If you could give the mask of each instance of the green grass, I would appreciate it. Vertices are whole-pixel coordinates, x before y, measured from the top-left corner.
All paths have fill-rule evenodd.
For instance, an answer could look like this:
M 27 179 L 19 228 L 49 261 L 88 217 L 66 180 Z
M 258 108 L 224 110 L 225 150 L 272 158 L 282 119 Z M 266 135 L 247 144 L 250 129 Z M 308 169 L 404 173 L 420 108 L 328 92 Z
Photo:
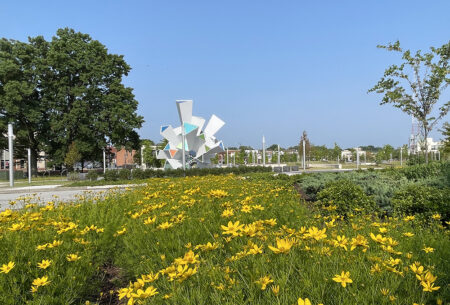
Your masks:
M 438 220 L 430 219 L 425 224 L 417 219 L 406 221 L 401 218 L 382 219 L 356 211 L 345 219 L 329 211 L 301 201 L 287 177 L 274 178 L 269 174 L 257 174 L 244 177 L 230 175 L 146 180 L 149 185 L 109 197 L 96 203 L 92 200 L 42 207 L 29 207 L 22 211 L 0 214 L 0 265 L 12 261 L 16 266 L 7 274 L 0 273 L 0 304 L 83 304 L 87 301 L 107 304 L 116 302 L 120 291 L 126 300 L 139 290 L 154 286 L 159 294 L 151 297 L 132 300 L 148 304 L 296 304 L 298 298 L 309 298 L 313 304 L 435 304 L 437 299 L 449 300 L 450 250 L 449 231 L 442 226 Z M 417 261 L 438 278 L 434 284 L 442 288 L 433 292 L 425 292 L 409 266 Z M 399 243 L 387 250 L 371 239 L 370 233 L 381 234 Z M 293 248 L 283 254 L 277 254 L 268 247 L 276 247 L 278 239 L 288 239 Z M 353 282 L 344 288 L 332 279 L 343 271 L 349 271 Z M 229 221 L 246 225 L 231 239 L 224 228 Z M 49 284 L 31 292 L 33 279 L 48 275 Z M 358 235 L 364 237 L 368 246 L 357 246 L 351 251 L 352 242 Z M 138 279 L 151 273 L 160 275 L 154 282 L 139 283 Z M 334 246 L 338 235 L 348 238 L 347 249 Z M 55 240 L 63 241 L 62 245 L 37 251 L 36 246 L 51 243 Z M 314 227 L 325 230 L 326 237 L 318 235 L 316 240 L 307 232 Z M 263 291 L 257 281 L 268 275 L 272 281 Z M 36 266 L 44 259 L 52 260 L 52 265 L 44 271 Z M 82 256 L 79 261 L 68 262 L 66 256 L 72 253 Z M 211 250 L 195 248 L 209 242 L 218 247 Z M 193 260 L 179 260 L 191 251 L 198 256 Z M 252 254 L 248 251 L 256 244 L 262 253 Z M 381 273 L 371 273 L 371 267 L 380 265 Z M 233 215 L 224 216 L 224 210 L 233 210 Z M 400 259 L 397 265 L 391 265 L 391 258 Z M 381 292 L 382 287 L 390 290 L 386 297 Z M 434 248 L 432 253 L 425 253 L 424 247 Z M 184 266 L 194 274 L 182 273 Z M 167 222 L 171 226 L 165 230 L 161 225 Z M 280 286 L 277 296 L 271 289 Z M 415 236 L 405 237 L 405 232 L 412 232 Z M 389 296 L 396 297 L 392 303 Z M 15 223 L 18 230 L 12 230 Z

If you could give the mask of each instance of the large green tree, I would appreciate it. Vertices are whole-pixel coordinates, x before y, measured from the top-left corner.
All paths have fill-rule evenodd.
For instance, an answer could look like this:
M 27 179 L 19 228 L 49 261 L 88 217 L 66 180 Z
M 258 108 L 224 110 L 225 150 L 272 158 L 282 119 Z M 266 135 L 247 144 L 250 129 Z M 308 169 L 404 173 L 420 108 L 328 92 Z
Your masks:
M 144 119 L 136 114 L 138 103 L 135 99 L 131 88 L 124 86 L 122 82 L 124 76 L 128 75 L 130 68 L 121 55 L 110 54 L 105 46 L 98 41 L 92 39 L 89 35 L 77 32 L 71 29 L 66 28 L 57 30 L 57 34 L 51 41 L 47 59 L 47 63 L 49 68 L 44 97 L 52 110 L 49 119 L 51 123 L 49 150 L 55 160 L 63 160 L 71 143 L 75 141 L 82 157 L 81 161 L 99 159 L 103 148 L 107 145 L 124 146 L 129 149 L 139 149 L 139 138 L 134 128 L 140 128 Z
M 380 104 L 393 104 L 393 106 L 414 117 L 418 120 L 420 127 L 422 139 L 420 142 L 425 154 L 426 162 L 428 162 L 427 142 L 426 139 L 439 120 L 447 114 L 450 108 L 450 101 L 444 101 L 440 106 L 438 110 L 433 109 L 440 99 L 442 92 L 446 89 L 450 82 L 450 70 L 449 66 L 450 52 L 450 42 L 439 48 L 431 47 L 431 52 L 422 54 L 420 50 L 413 54 L 410 50 L 403 50 L 400 46 L 399 40 L 386 46 L 382 45 L 377 47 L 392 51 L 402 53 L 402 63 L 399 65 L 392 65 L 386 69 L 384 75 L 381 79 L 369 92 L 373 91 L 384 95 Z
M 102 150 L 106 145 L 124 146 L 130 149 L 139 147 L 139 136 L 134 129 L 142 127 L 143 118 L 136 113 L 138 103 L 135 99 L 131 88 L 123 86 L 123 77 L 129 74 L 130 68 L 121 55 L 111 54 L 103 44 L 88 35 L 67 28 L 59 29 L 51 41 L 47 42 L 42 37 L 30 38 L 27 43 L 3 39 L 0 44 L 0 114 L 3 114 L 2 120 L 14 123 L 18 140 L 25 147 L 31 147 L 36 160 L 39 150 L 44 150 L 56 164 L 62 164 L 71 144 L 75 142 L 81 157 L 81 161 L 101 159 Z
M 39 151 L 44 149 L 48 138 L 49 123 L 48 116 L 49 113 L 48 106 L 42 99 L 44 89 L 43 86 L 43 79 L 47 70 L 45 60 L 48 52 L 49 44 L 40 36 L 34 38 L 30 38 L 28 44 L 14 40 L 0 39 L 0 119 L 3 132 L 6 132 L 6 127 L 7 123 L 14 123 L 14 133 L 16 137 L 15 146 L 15 157 L 24 157 L 24 152 L 26 148 L 30 148 L 32 156 L 32 166 L 36 173 L 37 159 Z

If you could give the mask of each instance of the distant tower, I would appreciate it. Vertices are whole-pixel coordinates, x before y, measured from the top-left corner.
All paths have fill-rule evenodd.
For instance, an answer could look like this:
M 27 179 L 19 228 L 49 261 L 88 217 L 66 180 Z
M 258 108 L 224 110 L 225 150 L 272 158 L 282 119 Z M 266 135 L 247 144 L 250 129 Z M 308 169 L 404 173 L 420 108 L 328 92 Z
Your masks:
M 417 120 L 414 116 L 411 116 L 412 123 L 411 128 L 411 133 L 409 141 L 409 145 L 408 154 L 412 154 L 415 155 L 418 151 L 418 146 L 420 139 L 420 133 L 419 124 Z

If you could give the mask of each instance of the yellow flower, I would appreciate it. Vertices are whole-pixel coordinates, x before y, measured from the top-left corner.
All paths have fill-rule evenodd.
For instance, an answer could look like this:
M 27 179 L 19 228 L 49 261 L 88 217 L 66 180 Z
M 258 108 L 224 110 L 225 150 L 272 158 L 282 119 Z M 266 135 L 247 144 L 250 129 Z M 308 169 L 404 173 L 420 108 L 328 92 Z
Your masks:
M 244 225 L 237 221 L 234 223 L 230 221 L 229 221 L 227 225 L 227 226 L 222 225 L 221 227 L 223 231 L 222 234 L 224 235 L 239 236 L 244 226 Z
M 422 250 L 425 251 L 427 253 L 429 253 L 434 252 L 434 248 L 428 247 L 426 247 Z
M 32 283 L 32 285 L 36 287 L 45 286 L 49 284 L 50 282 L 49 280 L 48 282 L 48 277 L 46 276 L 42 276 L 44 277 L 34 279 Z
M 162 230 L 168 229 L 169 228 L 173 226 L 173 223 L 170 223 L 166 221 L 167 222 L 161 223 L 162 224 L 158 225 L 157 229 L 158 228 Z
M 39 268 L 44 269 L 48 268 L 51 265 L 52 261 L 50 260 L 42 260 L 42 262 L 37 264 Z
M 11 261 L 9 262 L 7 263 L 9 264 L 3 264 L 0 268 L 0 273 L 4 273 L 6 274 L 10 272 L 15 266 L 15 263 Z
M 385 243 L 387 239 L 380 234 L 377 234 L 376 236 L 372 233 L 370 233 L 370 235 L 371 239 L 378 243 L 383 244 Z
M 424 267 L 419 264 L 420 265 L 414 264 L 412 264 L 409 266 L 412 271 L 416 274 L 419 275 L 423 274 L 424 270 Z
M 148 217 L 145 221 L 144 219 L 144 224 L 148 225 L 149 224 L 153 224 L 156 220 L 156 216 L 152 217 L 154 218 Z
M 389 293 L 390 292 L 389 289 L 383 288 L 381 290 L 381 294 L 385 296 L 387 296 Z
M 301 298 L 299 298 L 298 301 L 298 305 L 311 305 L 311 303 L 309 299 L 307 298 L 304 299 L 304 300 Z
M 373 273 L 381 273 L 382 271 L 378 263 L 376 263 L 376 264 L 372 266 L 370 272 Z
M 285 238 L 286 239 L 277 239 L 276 244 L 277 242 L 277 247 L 268 246 L 268 248 L 277 254 L 282 253 L 289 253 L 290 250 L 294 243 L 294 240 Z
M 402 234 L 406 237 L 411 237 L 415 235 L 414 233 L 410 232 L 406 232 Z
M 313 227 L 308 229 L 308 233 L 304 235 L 306 236 L 316 240 L 317 241 L 318 241 L 327 237 L 326 233 L 325 235 L 326 229 L 326 228 L 319 230 L 317 227 L 313 226 Z
M 280 287 L 279 285 L 275 285 L 271 287 L 271 289 L 274 295 L 277 296 L 278 296 L 280 288 Z
M 440 220 L 441 219 L 441 215 L 439 214 L 436 214 L 432 215 L 432 218 L 436 220 Z
M 234 213 L 233 209 L 228 209 L 230 208 L 226 209 L 222 212 L 221 216 L 224 217 L 230 217 L 234 215 Z
M 440 286 L 435 287 L 434 284 L 434 283 L 427 281 L 422 281 L 421 284 L 423 287 L 423 291 L 430 292 L 432 292 L 436 290 L 440 289 Z
M 333 240 L 333 243 L 335 247 L 340 247 L 345 249 L 346 251 L 347 249 L 348 240 L 344 235 L 340 236 L 338 235 L 336 238 L 336 240 Z
M 121 235 L 125 233 L 127 230 L 125 227 L 123 228 L 122 229 L 117 231 L 117 233 L 116 231 L 117 235 Z
M 82 257 L 77 255 L 77 254 L 68 254 L 66 257 L 67 261 L 72 262 L 79 260 Z
M 138 289 L 136 293 L 131 293 L 132 297 L 136 298 L 143 299 L 154 296 L 154 295 L 158 294 L 156 287 L 150 286 L 145 291 L 141 289 Z
M 268 284 L 273 283 L 273 281 L 270 277 L 270 276 L 271 275 L 262 277 L 257 281 L 254 282 L 258 284 L 261 285 L 261 290 L 265 290 Z
M 346 287 L 347 283 L 352 283 L 352 280 L 350 278 L 350 272 L 346 272 L 342 271 L 341 275 L 335 275 L 335 278 L 334 276 L 333 281 L 340 283 L 341 283 L 342 287 Z

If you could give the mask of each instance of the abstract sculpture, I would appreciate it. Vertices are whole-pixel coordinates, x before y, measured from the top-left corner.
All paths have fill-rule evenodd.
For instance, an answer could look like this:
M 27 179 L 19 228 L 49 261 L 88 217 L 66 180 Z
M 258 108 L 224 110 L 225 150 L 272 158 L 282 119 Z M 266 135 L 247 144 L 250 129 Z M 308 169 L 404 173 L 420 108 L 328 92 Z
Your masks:
M 197 167 L 201 168 L 210 166 L 212 158 L 218 153 L 224 151 L 224 146 L 222 142 L 217 140 L 213 135 L 225 124 L 221 119 L 214 115 L 212 115 L 204 130 L 202 130 L 205 123 L 205 119 L 198 117 L 192 115 L 193 100 L 177 100 L 176 102 L 181 123 L 181 126 L 173 129 L 171 125 L 161 126 L 160 134 L 169 141 L 164 149 L 158 151 L 157 158 L 166 160 L 164 168 L 172 169 Z

